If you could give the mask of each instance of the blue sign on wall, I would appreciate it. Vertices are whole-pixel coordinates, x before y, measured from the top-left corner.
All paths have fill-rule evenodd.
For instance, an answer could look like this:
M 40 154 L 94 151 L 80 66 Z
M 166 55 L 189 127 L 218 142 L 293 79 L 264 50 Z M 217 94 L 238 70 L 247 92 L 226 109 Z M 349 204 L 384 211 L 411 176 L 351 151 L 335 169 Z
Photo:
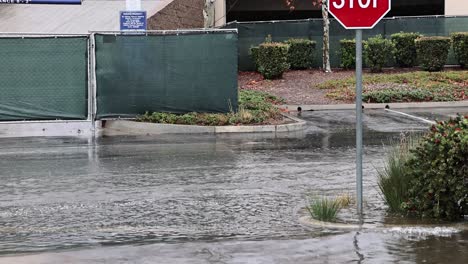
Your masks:
M 132 30 L 146 30 L 147 23 L 146 22 L 146 11 L 121 11 L 120 14 L 120 29 L 121 31 Z
M 68 5 L 81 5 L 81 1 L 83 0 L 0 0 L 0 4 L 52 4 L 61 5 L 59 4 Z

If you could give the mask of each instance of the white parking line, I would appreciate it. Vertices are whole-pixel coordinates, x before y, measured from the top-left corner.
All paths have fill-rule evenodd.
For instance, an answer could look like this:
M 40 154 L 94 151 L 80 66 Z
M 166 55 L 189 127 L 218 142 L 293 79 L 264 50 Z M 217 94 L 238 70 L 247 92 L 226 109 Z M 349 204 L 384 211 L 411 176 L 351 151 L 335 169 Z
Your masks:
M 434 121 L 423 118 L 416 116 L 412 115 L 397 111 L 389 109 L 385 109 L 385 111 L 394 113 L 417 120 L 421 121 L 425 123 L 431 124 L 433 125 L 437 123 Z

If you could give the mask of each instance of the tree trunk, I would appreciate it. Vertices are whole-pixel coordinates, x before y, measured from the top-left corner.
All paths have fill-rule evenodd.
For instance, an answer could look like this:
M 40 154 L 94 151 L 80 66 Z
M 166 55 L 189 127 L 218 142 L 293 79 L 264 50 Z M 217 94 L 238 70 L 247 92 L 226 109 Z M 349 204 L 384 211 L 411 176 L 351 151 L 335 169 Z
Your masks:
M 204 27 L 207 28 L 213 28 L 215 23 L 215 14 L 214 1 L 212 0 L 205 0 L 204 8 L 203 12 L 204 20 Z
M 330 60 L 330 56 L 329 54 L 330 50 L 329 43 L 329 25 L 330 23 L 328 15 L 328 1 L 323 1 L 322 6 L 323 27 L 324 32 L 323 37 L 323 70 L 328 73 L 331 72 Z

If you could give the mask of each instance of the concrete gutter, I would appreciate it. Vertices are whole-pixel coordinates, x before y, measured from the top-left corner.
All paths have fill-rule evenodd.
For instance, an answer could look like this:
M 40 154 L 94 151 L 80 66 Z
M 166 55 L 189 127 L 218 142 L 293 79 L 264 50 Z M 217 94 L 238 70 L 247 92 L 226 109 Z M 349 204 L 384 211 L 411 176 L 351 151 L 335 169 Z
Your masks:
M 398 103 L 376 104 L 377 103 L 369 104 L 363 104 L 365 109 L 383 109 L 387 108 L 394 109 L 407 109 L 430 108 L 449 108 L 468 107 L 468 100 L 463 101 L 447 102 L 429 102 L 407 103 Z M 297 111 L 298 107 L 301 107 L 302 111 L 316 111 L 339 110 L 355 110 L 355 104 L 333 104 L 329 105 L 284 105 L 280 107 L 292 111 Z
M 283 115 L 288 119 L 292 121 L 292 123 L 277 125 L 236 126 L 206 126 L 162 124 L 138 122 L 130 120 L 107 120 L 104 127 L 100 129 L 99 134 L 107 136 L 120 135 L 148 135 L 171 134 L 211 134 L 234 133 L 285 133 L 305 130 L 306 121 L 300 119 L 289 115 Z

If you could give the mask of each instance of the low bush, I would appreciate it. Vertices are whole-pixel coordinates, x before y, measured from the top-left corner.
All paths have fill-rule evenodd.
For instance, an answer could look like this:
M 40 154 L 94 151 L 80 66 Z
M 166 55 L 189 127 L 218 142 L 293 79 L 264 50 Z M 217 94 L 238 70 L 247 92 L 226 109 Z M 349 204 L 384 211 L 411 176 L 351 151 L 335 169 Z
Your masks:
M 339 201 L 332 199 L 323 197 L 321 198 L 314 198 L 310 200 L 308 205 L 306 208 L 310 214 L 312 218 L 321 221 L 332 222 L 336 220 L 337 215 L 342 208 Z
M 451 36 L 453 45 L 453 49 L 455 53 L 457 59 L 461 67 L 464 68 L 468 65 L 468 32 L 459 32 L 457 33 L 453 33 Z
M 421 216 L 453 220 L 459 219 L 468 213 L 468 116 L 459 116 L 444 122 L 440 122 L 432 126 L 429 133 L 421 139 L 420 143 L 415 149 L 411 151 L 411 155 L 406 164 L 409 176 L 412 178 L 409 191 L 409 199 L 402 207 L 409 213 L 415 213 Z
M 288 62 L 288 53 L 289 45 L 282 43 L 277 43 L 274 42 L 270 43 L 264 43 L 259 46 L 257 61 L 258 65 L 258 71 L 262 74 L 264 78 L 269 79 L 281 78 L 284 72 L 289 69 L 290 65 Z
M 292 69 L 306 69 L 312 67 L 313 59 L 314 52 L 316 47 L 316 42 L 306 39 L 291 39 L 285 42 L 289 45 L 288 56 L 288 62 L 291 66 Z
M 446 63 L 450 48 L 451 44 L 451 39 L 447 37 L 422 37 L 415 40 L 417 55 L 418 60 L 423 69 L 427 71 L 441 71 Z
M 356 44 L 355 40 L 349 40 L 345 39 L 340 41 L 340 54 L 341 62 L 340 66 L 345 69 L 351 69 L 355 68 L 356 60 Z
M 155 112 L 153 113 L 147 112 L 143 115 L 138 117 L 136 121 L 145 122 L 171 124 L 218 126 L 244 124 L 262 124 L 277 120 L 281 120 L 282 116 L 279 109 L 274 105 L 277 104 L 284 103 L 283 100 L 267 93 L 257 91 L 241 90 L 239 93 L 239 107 L 238 111 L 225 114 L 199 113 L 175 114 L 169 113 Z
M 415 43 L 415 40 L 422 36 L 418 33 L 406 33 L 402 32 L 400 33 L 392 34 L 391 37 L 392 42 L 395 48 L 394 51 L 394 55 L 396 63 L 401 67 L 414 67 L 417 63 L 416 59 L 417 55 Z
M 251 58 L 254 64 L 255 68 L 255 70 L 258 70 L 258 64 L 257 59 L 258 61 L 258 55 L 259 47 L 257 46 L 255 47 L 251 47 L 250 52 Z
M 383 67 L 390 58 L 389 54 L 393 54 L 393 45 L 391 41 L 383 38 L 381 35 L 377 35 L 377 36 L 370 38 L 365 42 L 364 47 L 364 56 L 366 64 L 371 70 L 372 73 L 381 72 Z

